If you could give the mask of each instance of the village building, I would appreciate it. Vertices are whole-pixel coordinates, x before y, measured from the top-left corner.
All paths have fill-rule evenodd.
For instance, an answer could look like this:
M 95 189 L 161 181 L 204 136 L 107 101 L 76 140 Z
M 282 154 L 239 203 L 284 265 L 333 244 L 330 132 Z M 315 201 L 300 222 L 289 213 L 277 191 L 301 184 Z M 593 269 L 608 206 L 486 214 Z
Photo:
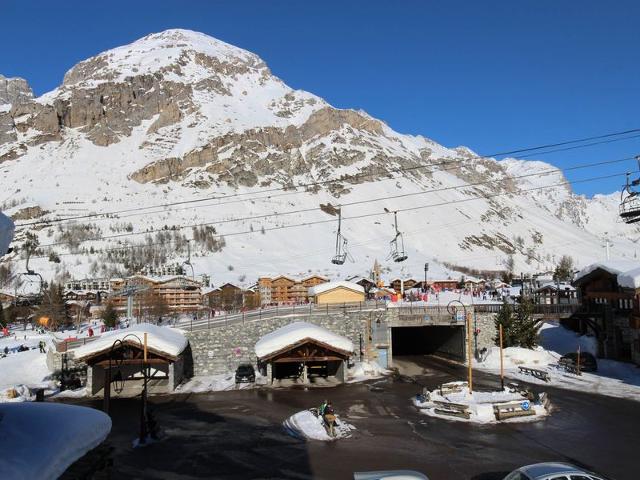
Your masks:
M 327 278 L 317 275 L 313 275 L 300 280 L 295 279 L 287 276 L 282 275 L 274 278 L 266 277 L 259 277 L 257 284 L 257 292 L 259 296 L 261 305 L 278 304 L 305 303 L 309 303 L 308 289 L 313 286 L 328 282 Z
M 256 288 L 246 289 L 231 283 L 227 283 L 217 288 L 211 289 L 203 294 L 204 305 L 209 308 L 214 310 L 229 311 L 234 311 L 244 309 L 252 309 L 260 307 L 260 296 Z
M 450 279 L 440 279 L 438 280 L 434 279 L 427 282 L 430 288 L 437 290 L 454 290 L 458 288 L 458 280 Z
M 109 278 L 100 278 L 90 279 L 86 278 L 84 279 L 67 281 L 64 285 L 64 290 L 67 292 L 71 291 L 78 292 L 93 292 L 91 293 L 101 292 L 108 294 L 111 285 Z
M 328 282 L 309 288 L 309 297 L 311 301 L 319 305 L 348 303 L 361 302 L 365 302 L 365 291 L 363 287 L 353 282 L 341 281 L 335 282 Z
M 543 285 L 534 292 L 535 303 L 547 305 L 564 304 L 578 304 L 577 291 L 575 287 L 566 283 L 556 283 L 552 282 Z
M 416 287 L 419 282 L 411 278 L 405 279 L 399 279 L 399 278 L 391 281 L 389 286 L 398 293 L 402 293 L 402 292 Z
M 258 359 L 258 368 L 266 377 L 269 384 L 275 381 L 288 379 L 295 382 L 300 382 L 304 384 L 313 383 L 319 378 L 340 383 L 346 380 L 347 363 L 354 350 L 353 343 L 348 338 L 340 336 L 321 326 L 303 322 L 296 322 L 280 328 L 262 337 L 255 345 L 255 352 Z
M 141 275 L 135 275 L 126 279 L 112 279 L 110 298 L 113 302 L 115 307 L 121 310 L 125 310 L 127 305 L 127 288 L 134 288 L 138 290 L 134 295 L 134 310 L 144 308 L 143 303 L 160 298 L 171 313 L 195 312 L 202 309 L 201 282 L 185 276 L 149 277 Z
M 189 360 L 188 341 L 184 335 L 177 330 L 148 324 L 140 324 L 130 328 L 108 332 L 95 340 L 73 350 L 73 362 L 87 365 L 87 380 L 86 387 L 90 396 L 132 396 L 140 394 L 143 384 L 143 365 L 148 366 L 147 389 L 149 393 L 172 393 L 185 376 L 185 367 Z M 145 342 L 146 333 L 146 363 L 144 358 Z
M 634 321 L 635 316 L 633 311 L 638 308 L 638 289 L 634 288 L 635 273 L 640 269 L 640 263 L 636 262 L 618 260 L 593 264 L 578 272 L 574 281 L 582 307 L 568 322 L 569 326 L 583 333 L 589 332 L 595 335 L 598 341 L 598 352 L 600 357 L 622 360 L 640 362 L 640 348 L 638 330 Z

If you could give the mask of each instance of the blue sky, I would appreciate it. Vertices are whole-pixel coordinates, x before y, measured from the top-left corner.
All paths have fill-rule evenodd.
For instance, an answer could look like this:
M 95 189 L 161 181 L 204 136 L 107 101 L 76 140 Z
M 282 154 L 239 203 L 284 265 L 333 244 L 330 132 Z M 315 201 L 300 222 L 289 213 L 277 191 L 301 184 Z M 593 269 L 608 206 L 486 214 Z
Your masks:
M 481 154 L 485 154 L 640 127 L 640 2 L 629 0 L 606 2 L 593 0 L 447 1 L 214 1 L 111 1 L 107 2 L 0 0 L 0 74 L 25 77 L 38 95 L 58 86 L 66 70 L 82 59 L 153 32 L 175 27 L 197 30 L 257 53 L 290 86 L 311 91 L 338 107 L 363 109 L 403 133 L 422 134 L 447 146 L 466 145 Z M 624 141 L 538 157 L 562 168 L 576 164 L 629 157 L 640 153 L 640 137 Z M 636 167 L 634 161 L 567 174 L 572 179 L 619 173 Z M 576 185 L 576 191 L 589 194 L 619 190 L 623 177 Z

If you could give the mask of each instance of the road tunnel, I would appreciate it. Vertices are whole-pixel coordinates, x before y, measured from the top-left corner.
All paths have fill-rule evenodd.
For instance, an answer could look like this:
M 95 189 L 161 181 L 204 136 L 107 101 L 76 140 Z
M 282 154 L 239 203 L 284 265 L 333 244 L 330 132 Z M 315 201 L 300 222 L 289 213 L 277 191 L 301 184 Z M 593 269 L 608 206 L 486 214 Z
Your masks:
M 465 361 L 465 334 L 464 327 L 460 326 L 422 326 L 418 327 L 392 327 L 392 354 L 394 357 L 406 355 L 424 355 L 435 354 L 458 360 Z

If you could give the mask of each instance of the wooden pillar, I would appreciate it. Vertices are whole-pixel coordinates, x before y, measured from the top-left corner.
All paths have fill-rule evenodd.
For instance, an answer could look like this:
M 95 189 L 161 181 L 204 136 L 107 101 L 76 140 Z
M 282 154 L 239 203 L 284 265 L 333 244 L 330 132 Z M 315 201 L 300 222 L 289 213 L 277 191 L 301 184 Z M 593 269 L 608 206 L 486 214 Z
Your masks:
M 104 392 L 103 409 L 105 413 L 109 415 L 110 405 L 110 396 L 111 374 L 111 368 L 107 367 L 105 373 L 104 388 Z

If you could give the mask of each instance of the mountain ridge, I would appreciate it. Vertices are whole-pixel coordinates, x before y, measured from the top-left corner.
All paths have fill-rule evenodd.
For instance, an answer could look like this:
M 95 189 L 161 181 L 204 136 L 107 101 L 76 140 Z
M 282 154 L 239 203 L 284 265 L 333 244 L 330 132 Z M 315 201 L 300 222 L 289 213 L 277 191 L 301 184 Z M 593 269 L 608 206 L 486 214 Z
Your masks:
M 135 42 L 100 53 L 71 67 L 60 87 L 35 99 L 22 96 L 0 112 L 0 166 L 6 174 L 1 184 L 9 194 L 0 208 L 21 218 L 53 219 L 118 210 L 120 206 L 158 205 L 205 196 L 253 195 L 252 201 L 229 203 L 211 200 L 211 212 L 201 207 L 162 209 L 145 216 L 89 219 L 84 224 L 96 223 L 103 237 L 121 223 L 131 222 L 135 241 L 145 240 L 145 231 L 207 223 L 218 224 L 216 250 L 194 249 L 199 268 L 227 281 L 267 273 L 294 273 L 308 270 L 333 276 L 364 272 L 375 259 L 386 259 L 393 230 L 387 221 L 372 220 L 374 214 L 420 206 L 423 196 L 433 205 L 401 213 L 400 222 L 405 231 L 411 262 L 404 266 L 386 262 L 393 273 L 407 275 L 427 261 L 490 269 L 503 268 L 512 256 L 518 272 L 550 268 L 562 253 L 572 253 L 580 264 L 599 255 L 602 234 L 616 235 L 614 254 L 633 257 L 638 229 L 601 218 L 615 207 L 614 194 L 590 199 L 573 193 L 561 170 L 543 162 L 479 157 L 466 147 L 446 148 L 425 137 L 402 135 L 363 111 L 335 108 L 312 93 L 292 89 L 270 72 L 266 63 L 254 54 L 199 33 L 178 29 L 148 35 Z M 101 253 L 100 262 L 125 272 L 132 260 L 109 259 L 107 250 L 123 245 L 106 240 L 80 243 L 75 253 L 66 245 L 47 248 L 63 258 L 59 264 L 42 257 L 33 261 L 52 276 L 108 273 L 83 248 L 88 244 Z M 336 226 L 322 222 L 328 218 L 318 205 L 363 203 L 345 209 L 345 218 L 370 215 L 346 228 L 365 253 L 356 263 L 339 270 L 329 264 Z M 299 189 L 288 198 L 258 193 L 262 190 L 312 183 L 312 188 Z M 43 246 L 66 233 L 55 225 L 37 231 Z M 157 257 L 163 261 L 182 261 L 185 245 Z M 287 252 L 300 251 L 299 261 L 270 250 L 278 244 Z M 274 228 L 304 223 L 292 235 Z M 301 206 L 318 212 L 280 216 Z M 61 222 L 71 230 L 84 222 Z M 259 223 L 241 218 L 265 216 Z M 310 254 L 321 249 L 324 261 Z M 441 267 L 442 276 L 451 272 Z

